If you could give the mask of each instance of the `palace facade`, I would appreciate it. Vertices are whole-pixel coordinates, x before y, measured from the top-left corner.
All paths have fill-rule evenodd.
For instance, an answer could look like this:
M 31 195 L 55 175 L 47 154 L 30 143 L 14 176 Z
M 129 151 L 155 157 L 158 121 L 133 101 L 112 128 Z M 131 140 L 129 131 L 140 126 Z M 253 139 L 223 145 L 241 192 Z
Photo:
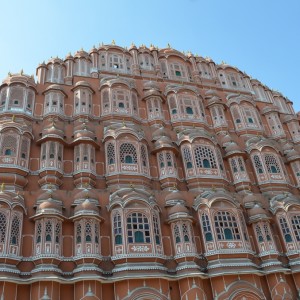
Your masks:
M 61 299 L 142 300 L 226 300 L 299 299 L 300 283 L 300 137 L 299 116 L 295 114 L 291 101 L 235 67 L 195 55 L 182 53 L 170 47 L 163 49 L 132 46 L 128 49 L 113 44 L 95 47 L 88 53 L 82 50 L 63 59 L 53 58 L 37 67 L 37 79 L 22 72 L 7 75 L 0 88 L 0 299 L 31 300 Z

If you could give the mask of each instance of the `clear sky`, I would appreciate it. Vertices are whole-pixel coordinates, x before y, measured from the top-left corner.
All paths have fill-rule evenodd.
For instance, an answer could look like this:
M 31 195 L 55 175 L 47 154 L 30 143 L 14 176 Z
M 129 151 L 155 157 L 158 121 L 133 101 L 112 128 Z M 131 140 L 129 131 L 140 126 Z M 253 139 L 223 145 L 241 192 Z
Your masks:
M 223 61 L 236 67 L 262 82 L 273 89 L 278 90 L 294 102 L 295 111 L 300 111 L 300 79 L 300 0 L 225 0 L 153 0 L 149 1 L 139 0 L 111 0 L 107 1 L 97 0 L 74 1 L 60 0 L 1 0 L 0 37 L 1 48 L 0 57 L 0 79 L 5 78 L 8 72 L 19 72 L 22 68 L 26 74 L 34 74 L 39 63 L 47 60 L 52 56 L 64 58 L 69 52 L 73 53 L 82 48 L 87 51 L 102 42 L 109 44 L 114 39 L 119 46 L 130 46 L 132 41 L 137 45 L 146 44 L 148 47 L 151 43 L 161 48 L 170 43 L 173 48 L 182 51 L 190 50 L 192 53 L 210 57 L 217 63 Z

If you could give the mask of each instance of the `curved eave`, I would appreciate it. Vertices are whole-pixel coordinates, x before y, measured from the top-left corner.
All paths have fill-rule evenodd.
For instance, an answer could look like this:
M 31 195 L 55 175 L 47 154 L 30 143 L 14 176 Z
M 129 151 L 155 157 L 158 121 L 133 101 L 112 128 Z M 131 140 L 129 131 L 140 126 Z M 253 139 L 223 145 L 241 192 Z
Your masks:
M 42 138 L 36 141 L 36 144 L 39 145 L 44 142 L 47 141 L 56 141 L 62 143 L 64 145 L 68 145 L 67 141 L 62 137 L 55 135 L 48 134 L 48 135 L 43 136 Z

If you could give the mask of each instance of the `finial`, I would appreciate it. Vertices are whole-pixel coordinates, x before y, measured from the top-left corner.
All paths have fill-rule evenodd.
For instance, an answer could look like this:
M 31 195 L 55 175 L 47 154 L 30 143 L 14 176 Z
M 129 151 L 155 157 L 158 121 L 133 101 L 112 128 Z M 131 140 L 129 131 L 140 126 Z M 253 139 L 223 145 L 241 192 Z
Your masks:
M 221 63 L 222 65 L 226 64 L 226 62 L 222 60 Z
M 125 124 L 124 118 L 122 121 L 123 127 L 126 127 L 126 122 Z
M 23 69 L 21 69 L 20 74 L 23 75 Z
M 12 75 L 10 71 L 8 73 L 9 78 L 10 76 L 11 78 L 11 74 Z
M 115 40 L 112 40 L 112 45 L 115 45 Z
M 212 185 L 212 191 L 215 192 L 216 190 L 216 189 L 215 185 Z
M 135 187 L 133 183 L 131 182 L 130 184 L 130 188 L 135 189 Z
M 132 41 L 131 46 L 132 47 L 136 46 L 135 45 Z
M 12 115 L 12 122 L 15 122 L 15 115 Z
M 84 186 L 85 189 L 88 189 L 89 185 L 88 181 L 87 183 L 86 181 L 83 186 Z
M 0 192 L 4 192 L 5 187 L 5 183 L 2 183 L 0 188 Z
M 172 48 L 171 47 L 170 43 L 167 44 L 168 48 Z

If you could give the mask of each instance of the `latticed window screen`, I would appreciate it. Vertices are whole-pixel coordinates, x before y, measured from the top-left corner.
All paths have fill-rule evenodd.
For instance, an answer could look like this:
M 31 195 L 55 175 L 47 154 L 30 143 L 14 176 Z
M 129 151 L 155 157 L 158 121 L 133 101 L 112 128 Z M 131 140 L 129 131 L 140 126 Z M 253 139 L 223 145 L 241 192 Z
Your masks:
M 295 176 L 297 181 L 298 185 L 300 184 L 300 162 L 298 161 L 294 161 L 296 162 L 292 162 L 291 165 Z
M 39 223 L 37 223 L 36 236 L 36 241 L 37 245 L 39 243 L 41 243 L 41 237 L 42 229 L 42 225 L 39 221 Z
M 147 167 L 148 163 L 146 162 L 148 161 L 147 158 L 147 153 L 146 149 L 144 145 L 142 145 L 141 148 L 141 153 L 142 165 L 145 167 Z
M 269 228 L 269 225 L 268 224 L 264 224 L 263 227 L 264 233 L 267 240 L 267 241 L 271 241 L 272 240 Z
M 201 222 L 204 235 L 206 241 L 212 241 L 213 239 L 213 237 L 210 222 L 209 218 L 207 214 L 202 214 L 201 218 Z
M 186 147 L 184 148 L 183 149 L 183 155 L 184 161 L 186 165 L 186 168 L 189 169 L 193 167 L 192 160 L 191 152 L 190 148 Z
M 24 103 L 25 89 L 24 87 L 18 86 L 14 86 L 10 88 L 9 106 L 14 107 L 23 108 Z
M 175 241 L 176 243 L 180 243 L 181 241 L 181 237 L 179 227 L 180 226 L 176 225 L 174 227 L 174 233 Z
M 260 174 L 264 173 L 264 171 L 262 163 L 260 157 L 258 155 L 254 155 L 253 158 L 254 165 L 255 167 L 256 173 Z
M 110 166 L 110 164 L 114 164 L 115 162 L 115 148 L 114 144 L 110 143 L 107 146 L 107 162 Z
M 173 78 L 177 78 L 176 77 L 180 79 L 181 78 L 187 78 L 187 74 L 185 68 L 185 67 L 180 64 L 172 63 L 174 64 L 170 64 L 170 73 Z
M 113 220 L 114 226 L 114 231 L 115 243 L 116 245 L 121 244 L 122 244 L 122 226 L 121 217 L 119 213 L 116 213 L 114 216 Z
M 96 244 L 99 244 L 99 225 L 96 221 L 95 225 L 95 229 L 94 240 Z
M 191 239 L 189 230 L 188 225 L 189 224 L 183 223 L 182 226 L 182 230 L 183 238 L 184 242 L 190 242 Z
M 25 159 L 28 158 L 29 142 L 29 140 L 25 137 L 22 138 L 21 149 L 21 158 Z
M 214 220 L 215 224 L 215 228 L 218 240 L 240 240 L 241 238 L 236 217 L 229 212 L 224 211 L 220 211 L 215 215 Z
M 76 242 L 77 244 L 81 243 L 82 239 L 81 240 L 82 228 L 81 224 L 77 224 L 76 231 Z
M 55 227 L 55 243 L 59 243 L 58 244 L 60 243 L 61 227 L 61 223 L 57 223 Z
M 45 241 L 48 242 L 52 241 L 53 227 L 53 225 L 51 221 L 47 221 L 45 225 Z
M 20 219 L 16 216 L 14 216 L 12 222 L 11 227 L 10 240 L 10 244 L 18 246 L 19 245 L 20 229 Z
M 127 233 L 128 243 L 149 243 L 151 242 L 150 233 L 150 226 L 149 221 L 145 214 L 134 212 L 136 213 L 132 213 L 127 216 Z
M 140 66 L 142 69 L 146 69 L 150 70 L 154 68 L 154 60 L 152 56 L 146 53 L 142 53 L 144 54 L 140 54 L 138 58 L 139 58 L 139 62 Z
M 33 111 L 34 98 L 35 100 L 35 95 L 34 91 L 30 90 L 28 90 L 27 97 L 27 102 L 26 109 L 31 111 L 32 109 Z
M 264 240 L 264 237 L 260 226 L 258 223 L 255 227 L 255 229 L 258 241 L 261 242 L 265 241 Z
M 9 88 L 5 87 L 1 89 L 0 94 L 0 107 L 6 106 L 5 105 L 8 98 L 8 89 Z
M 196 166 L 199 168 L 211 168 L 216 169 L 217 167 L 214 151 L 210 148 L 206 146 L 198 146 L 194 148 L 194 153 L 196 162 Z
M 4 155 L 16 156 L 17 148 L 17 137 L 13 135 L 3 134 L 2 138 L 1 147 L 1 154 Z
M 245 171 L 245 167 L 243 159 L 240 157 L 239 156 L 237 160 L 238 162 L 238 166 L 240 171 L 243 172 Z
M 227 124 L 226 119 L 224 115 L 223 107 L 221 106 L 213 106 L 211 109 L 212 118 L 215 126 L 219 125 L 223 125 Z
M 6 239 L 7 220 L 6 215 L 4 213 L 0 212 L 0 243 L 5 243 Z
M 122 143 L 120 147 L 120 159 L 121 163 L 130 163 L 137 164 L 137 154 L 136 149 L 134 145 L 130 143 Z
M 84 58 L 80 58 L 75 60 L 74 69 L 74 75 L 81 75 L 85 76 L 89 75 L 90 71 L 90 62 Z
M 267 169 L 269 173 L 280 173 L 281 171 L 279 164 L 275 156 L 271 154 L 265 154 L 264 157 L 265 162 Z
M 287 221 L 285 217 L 281 217 L 279 218 L 279 222 L 285 241 L 288 242 L 292 242 L 292 238 L 289 226 L 288 225 Z
M 236 158 L 231 158 L 230 160 L 232 171 L 233 173 L 237 173 L 238 171 L 238 167 Z
M 156 215 L 153 215 L 153 221 L 154 235 L 156 244 L 161 244 L 160 229 L 158 218 Z
M 291 218 L 292 226 L 297 241 L 300 241 L 300 215 L 296 216 L 294 216 Z
M 91 242 L 92 240 L 92 229 L 91 224 L 90 222 L 86 222 L 85 227 L 85 241 L 87 242 Z

